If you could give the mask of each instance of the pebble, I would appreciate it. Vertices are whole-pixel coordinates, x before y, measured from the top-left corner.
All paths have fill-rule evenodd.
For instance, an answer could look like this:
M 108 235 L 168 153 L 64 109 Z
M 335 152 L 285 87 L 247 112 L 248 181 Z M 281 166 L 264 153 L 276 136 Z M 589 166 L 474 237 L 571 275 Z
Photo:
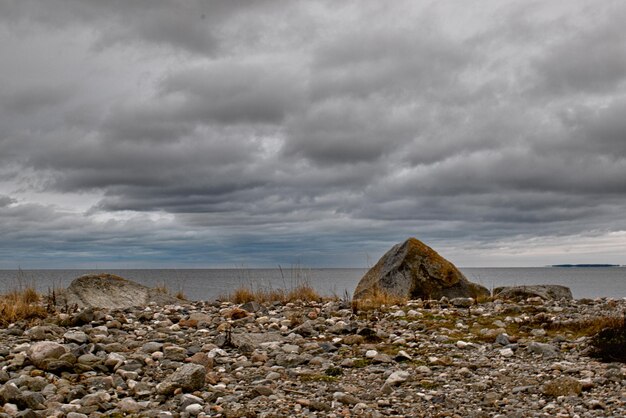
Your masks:
M 514 354 L 513 350 L 510 348 L 506 348 L 499 350 L 500 355 L 504 357 L 512 357 Z

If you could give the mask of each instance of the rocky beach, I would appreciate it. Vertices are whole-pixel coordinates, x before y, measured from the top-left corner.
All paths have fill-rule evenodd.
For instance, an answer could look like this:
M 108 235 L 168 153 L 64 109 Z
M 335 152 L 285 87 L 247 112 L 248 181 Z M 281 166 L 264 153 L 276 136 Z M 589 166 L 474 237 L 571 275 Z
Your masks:
M 34 323 L 16 322 L 0 330 L 0 417 L 85 417 L 120 416 L 173 417 L 206 416 L 239 417 L 437 417 L 585 417 L 626 416 L 626 366 L 618 362 L 602 362 L 590 357 L 590 339 L 584 329 L 606 317 L 620 318 L 626 308 L 624 299 L 546 300 L 534 296 L 518 302 L 499 300 L 477 303 L 471 298 L 444 298 L 437 300 L 411 300 L 401 305 L 359 309 L 346 300 L 280 303 L 180 302 L 113 309 L 86 307 L 54 314 Z

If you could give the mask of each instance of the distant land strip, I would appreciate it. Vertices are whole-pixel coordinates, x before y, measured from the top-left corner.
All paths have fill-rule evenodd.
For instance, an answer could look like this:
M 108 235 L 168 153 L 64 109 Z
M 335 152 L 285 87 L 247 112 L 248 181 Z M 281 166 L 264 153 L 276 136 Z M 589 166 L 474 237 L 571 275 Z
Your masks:
M 560 267 L 579 268 L 583 268 L 604 267 L 621 267 L 620 265 L 616 264 L 558 264 L 554 265 L 551 265 L 551 267 Z

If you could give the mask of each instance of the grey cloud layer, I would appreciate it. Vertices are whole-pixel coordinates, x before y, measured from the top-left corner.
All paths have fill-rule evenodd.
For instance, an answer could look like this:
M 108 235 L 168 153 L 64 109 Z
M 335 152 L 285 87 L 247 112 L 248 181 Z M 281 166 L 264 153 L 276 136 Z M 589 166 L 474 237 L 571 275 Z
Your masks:
M 621 2 L 604 2 L 591 12 L 585 2 L 486 2 L 479 11 L 461 2 L 336 2 L 155 2 L 41 1 L 20 0 L 0 4 L 0 47 L 9 63 L 0 74 L 0 218 L 21 229 L 5 229 L 4 254 L 38 240 L 41 249 L 50 241 L 72 252 L 74 241 L 89 234 L 92 249 L 128 239 L 137 254 L 154 244 L 160 257 L 192 260 L 200 249 L 220 257 L 239 244 L 257 242 L 278 260 L 289 242 L 313 253 L 343 241 L 375 252 L 410 234 L 453 247 L 482 246 L 522 237 L 586 236 L 626 230 L 626 127 L 623 116 L 626 109 L 626 32 L 622 24 L 626 8 Z M 46 195 L 82 194 L 97 197 L 95 203 L 75 217 L 75 208 L 50 203 Z M 331 262 L 354 264 L 357 256 L 345 254 Z M 107 229 L 102 218 L 123 227 Z M 38 219 L 45 220 L 49 228 L 37 228 Z M 62 231 L 82 230 L 73 237 Z

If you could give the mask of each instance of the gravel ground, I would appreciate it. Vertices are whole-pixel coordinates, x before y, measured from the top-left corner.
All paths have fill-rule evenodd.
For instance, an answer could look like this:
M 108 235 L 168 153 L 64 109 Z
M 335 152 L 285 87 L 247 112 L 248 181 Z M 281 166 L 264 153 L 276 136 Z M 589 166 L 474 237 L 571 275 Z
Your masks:
M 586 328 L 603 317 L 624 315 L 626 300 L 603 300 L 498 302 L 476 304 L 471 300 L 411 301 L 404 305 L 355 313 L 345 302 L 246 304 L 196 302 L 115 310 L 85 309 L 77 312 L 56 314 L 34 326 L 18 323 L 0 331 L 0 417 L 73 417 L 129 416 L 174 417 L 207 416 L 240 417 L 587 417 L 626 416 L 626 366 L 621 363 L 603 363 L 589 357 L 589 339 Z

